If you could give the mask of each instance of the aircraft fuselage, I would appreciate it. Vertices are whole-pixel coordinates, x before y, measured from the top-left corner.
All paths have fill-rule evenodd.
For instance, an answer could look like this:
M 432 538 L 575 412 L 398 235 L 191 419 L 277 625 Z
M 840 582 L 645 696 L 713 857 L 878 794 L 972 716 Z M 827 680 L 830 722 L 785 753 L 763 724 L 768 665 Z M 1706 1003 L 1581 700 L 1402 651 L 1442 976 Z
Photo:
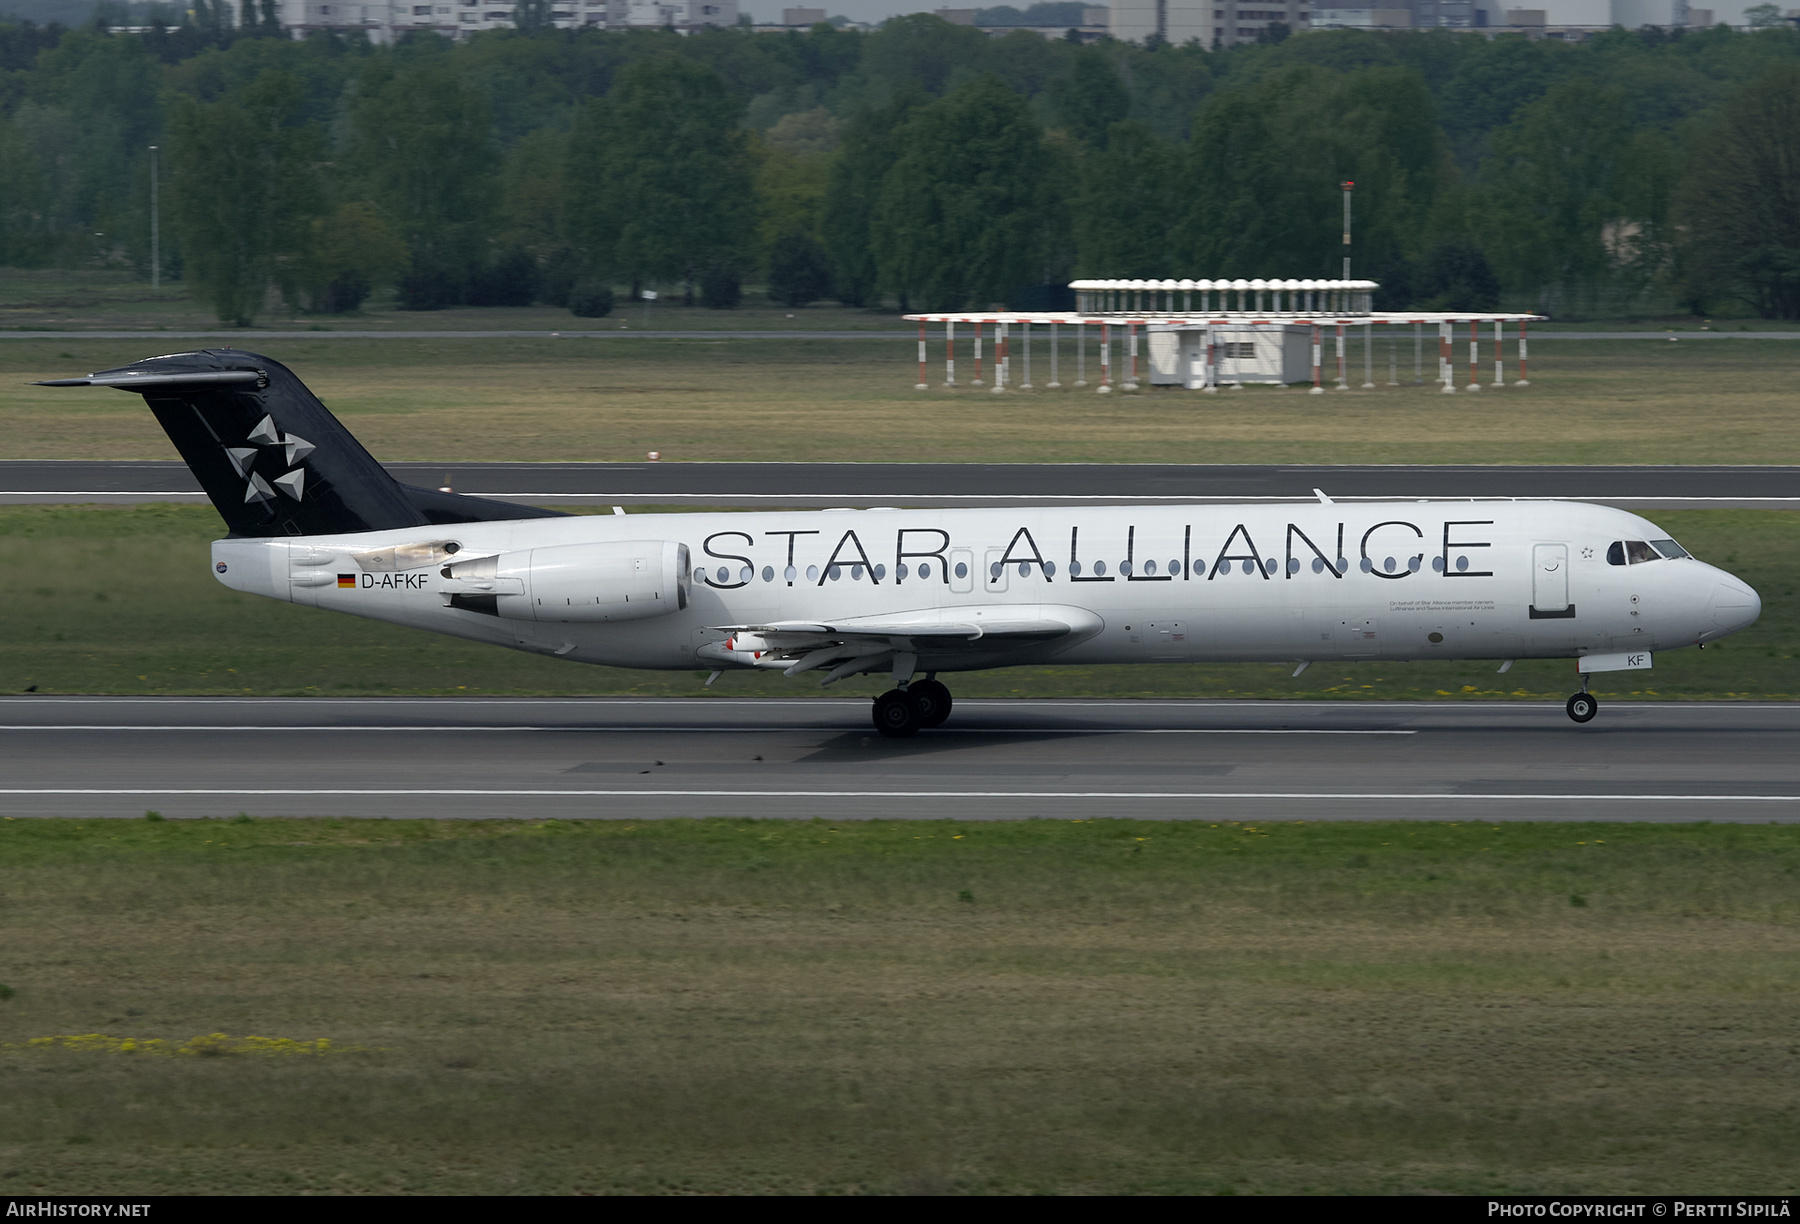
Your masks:
M 1620 565 L 1618 545 L 1668 539 L 1655 525 L 1630 512 L 1572 502 L 1411 502 L 650 514 L 498 521 L 330 536 L 219 540 L 212 546 L 215 576 L 232 589 L 583 662 L 660 669 L 773 664 L 733 639 L 745 627 L 913 615 L 1043 614 L 1072 625 L 1072 632 L 1048 641 L 960 642 L 952 652 L 917 644 L 918 670 L 962 670 L 1005 665 L 1255 660 L 1496 659 L 1644 654 L 1703 643 L 1747 626 L 1761 610 L 1755 592 L 1731 575 L 1696 559 L 1654 552 Z M 684 554 L 676 590 L 645 595 L 662 606 L 601 620 L 592 608 L 530 601 L 531 557 L 539 558 L 538 588 L 554 551 L 583 545 L 624 547 L 645 569 Z

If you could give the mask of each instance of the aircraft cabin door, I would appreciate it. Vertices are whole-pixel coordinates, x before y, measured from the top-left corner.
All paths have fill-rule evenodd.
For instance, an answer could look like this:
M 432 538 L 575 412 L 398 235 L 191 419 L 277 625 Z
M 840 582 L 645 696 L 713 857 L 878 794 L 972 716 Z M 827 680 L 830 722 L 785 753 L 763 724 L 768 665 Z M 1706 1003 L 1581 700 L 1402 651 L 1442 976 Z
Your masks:
M 1535 544 L 1533 552 L 1533 587 L 1529 619 L 1550 619 L 1573 618 L 1576 611 L 1569 598 L 1568 559 L 1567 544 Z
M 975 579 L 975 564 L 972 550 L 965 548 L 951 549 L 949 555 L 949 568 L 950 588 L 953 592 L 966 593 L 974 589 Z

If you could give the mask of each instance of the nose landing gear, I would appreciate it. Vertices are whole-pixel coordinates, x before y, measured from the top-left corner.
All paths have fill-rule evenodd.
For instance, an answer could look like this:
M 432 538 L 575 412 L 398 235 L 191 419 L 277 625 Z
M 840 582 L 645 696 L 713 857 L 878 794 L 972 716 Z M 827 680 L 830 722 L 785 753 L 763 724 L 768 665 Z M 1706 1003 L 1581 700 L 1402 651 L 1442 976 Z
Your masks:
M 948 688 L 934 679 L 928 678 L 884 693 L 875 700 L 872 712 L 873 725 L 883 735 L 890 738 L 905 738 L 916 734 L 920 729 L 939 726 L 948 718 L 953 702 Z

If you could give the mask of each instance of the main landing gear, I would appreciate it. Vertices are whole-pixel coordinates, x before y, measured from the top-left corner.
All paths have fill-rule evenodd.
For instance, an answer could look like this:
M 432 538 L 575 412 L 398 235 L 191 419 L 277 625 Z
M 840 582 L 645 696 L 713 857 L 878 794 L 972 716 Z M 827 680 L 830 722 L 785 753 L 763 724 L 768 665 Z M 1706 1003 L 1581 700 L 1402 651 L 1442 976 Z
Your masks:
M 948 718 L 952 705 L 952 698 L 948 688 L 930 677 L 886 692 L 875 700 L 872 713 L 874 726 L 883 735 L 890 738 L 909 738 L 921 729 L 939 726 Z

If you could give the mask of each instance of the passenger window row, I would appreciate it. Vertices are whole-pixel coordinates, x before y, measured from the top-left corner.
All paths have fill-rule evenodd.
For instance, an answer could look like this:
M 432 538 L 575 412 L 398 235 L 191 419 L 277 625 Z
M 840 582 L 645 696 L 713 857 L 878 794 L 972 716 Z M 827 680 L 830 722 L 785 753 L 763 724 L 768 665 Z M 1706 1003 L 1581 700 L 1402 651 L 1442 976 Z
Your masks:
M 694 570 L 694 580 L 718 585 L 749 584 L 758 575 L 750 566 L 736 570 L 721 565 L 713 572 L 702 566 Z M 1392 575 L 1400 567 L 1414 573 L 1420 570 L 1423 554 L 1400 560 L 1390 556 L 1378 561 L 1363 557 L 1359 566 L 1364 573 L 1379 570 Z M 854 581 L 863 579 L 866 568 L 860 564 L 834 564 L 823 570 L 826 580 L 837 581 L 846 576 Z M 1210 570 L 1208 561 L 1196 558 L 1190 565 L 1195 576 L 1205 578 Z M 1607 556 L 1612 564 L 1625 564 L 1621 544 L 1615 543 Z M 887 566 L 878 563 L 871 567 L 871 576 L 877 583 L 887 578 Z M 1145 575 L 1157 575 L 1160 567 L 1156 560 L 1146 560 L 1139 566 Z M 801 572 L 791 565 L 779 574 L 788 584 L 797 581 Z M 771 566 L 763 566 L 760 576 L 764 584 L 776 581 L 778 572 Z M 821 570 L 815 565 L 806 567 L 804 577 L 810 584 L 820 580 Z M 1469 567 L 1469 557 L 1459 554 L 1452 563 L 1457 572 L 1466 572 Z M 1170 560 L 1164 572 L 1171 577 L 1183 573 L 1181 561 Z M 1046 577 L 1053 577 L 1058 570 L 1055 562 L 1044 562 L 1037 566 Z M 1259 568 L 1256 562 L 1245 558 L 1240 562 L 1243 574 L 1255 574 Z M 1260 567 L 1268 576 L 1278 573 L 1278 562 L 1271 557 Z M 1132 561 L 1119 561 L 1117 571 L 1128 578 L 1135 571 Z M 916 566 L 917 578 L 929 579 L 933 568 L 928 562 Z M 903 562 L 895 570 L 898 579 L 912 577 L 915 571 Z M 1310 563 L 1314 574 L 1325 573 L 1328 562 L 1316 557 Z M 1290 558 L 1286 569 L 1290 575 L 1301 573 L 1302 565 L 1298 558 Z M 1016 567 L 1020 577 L 1029 577 L 1033 568 L 1032 562 L 1019 562 Z M 1108 574 L 1107 562 L 1095 561 L 1091 568 L 1096 577 Z M 1216 568 L 1220 577 L 1232 572 L 1232 561 L 1221 561 Z M 1068 571 L 1078 578 L 1085 571 L 1081 561 L 1072 561 Z M 1001 562 L 992 562 L 989 568 L 990 578 L 998 580 L 1002 572 Z M 1447 568 L 1443 557 L 1432 558 L 1432 569 L 1444 573 Z M 959 561 L 954 568 L 957 579 L 966 578 L 969 568 Z M 1339 557 L 1335 568 L 1339 574 L 1348 572 L 1351 562 Z M 1674 548 L 1673 541 L 1657 541 L 1658 545 Z M 1670 555 L 1686 555 L 1678 550 Z

